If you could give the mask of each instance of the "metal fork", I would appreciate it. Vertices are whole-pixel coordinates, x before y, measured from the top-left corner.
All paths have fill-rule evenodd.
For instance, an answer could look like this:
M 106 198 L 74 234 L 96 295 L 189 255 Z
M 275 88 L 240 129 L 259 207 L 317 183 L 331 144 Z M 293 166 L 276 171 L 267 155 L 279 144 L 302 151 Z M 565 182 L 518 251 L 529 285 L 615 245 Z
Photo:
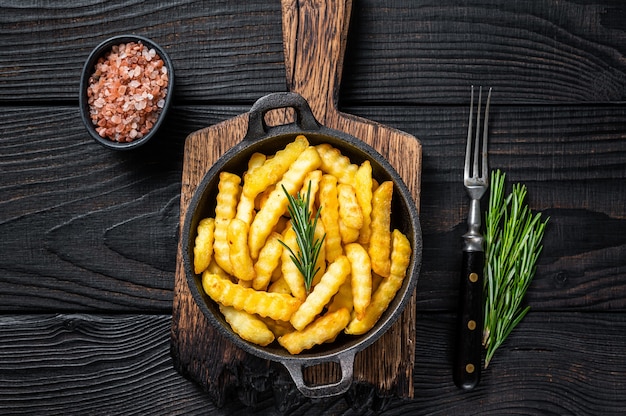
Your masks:
M 488 188 L 489 180 L 487 157 L 488 127 L 489 111 L 491 95 L 491 88 L 489 89 L 484 111 L 484 121 L 481 127 L 482 86 L 479 88 L 476 121 L 475 134 L 473 134 L 474 113 L 474 89 L 472 85 L 464 171 L 464 185 L 470 200 L 470 204 L 467 221 L 468 230 L 463 236 L 463 256 L 457 324 L 457 341 L 454 368 L 454 381 L 459 388 L 470 390 L 477 386 L 480 380 L 482 360 L 483 296 L 484 239 L 480 231 L 482 222 L 481 218 L 480 201 Z

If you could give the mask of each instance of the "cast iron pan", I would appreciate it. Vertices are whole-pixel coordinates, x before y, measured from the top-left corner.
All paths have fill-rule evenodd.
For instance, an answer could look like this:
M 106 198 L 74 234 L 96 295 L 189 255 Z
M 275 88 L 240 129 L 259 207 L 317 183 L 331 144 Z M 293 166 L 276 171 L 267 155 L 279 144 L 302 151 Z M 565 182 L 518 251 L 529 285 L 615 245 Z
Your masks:
M 418 278 L 421 262 L 422 238 L 417 209 L 408 188 L 390 163 L 371 147 L 360 140 L 345 133 L 325 127 L 316 121 L 306 100 L 295 92 L 270 94 L 258 100 L 250 110 L 248 130 L 243 140 L 228 151 L 214 164 L 201 181 L 191 200 L 182 231 L 184 269 L 191 294 L 202 312 L 214 326 L 237 346 L 256 356 L 280 363 L 286 367 L 298 389 L 307 397 L 317 398 L 342 394 L 348 390 L 352 382 L 354 356 L 378 339 L 398 318 L 412 295 Z M 193 246 L 195 241 L 197 225 L 202 218 L 214 216 L 215 203 L 220 172 L 225 171 L 242 175 L 252 154 L 258 152 L 269 155 L 283 148 L 299 134 L 304 134 L 311 144 L 328 143 L 337 148 L 353 162 L 359 164 L 366 159 L 371 160 L 372 174 L 378 181 L 392 180 L 394 184 L 394 197 L 392 203 L 392 228 L 397 228 L 407 236 L 412 246 L 412 256 L 403 285 L 386 311 L 375 326 L 366 334 L 359 336 L 340 335 L 335 342 L 315 347 L 298 355 L 291 355 L 275 342 L 265 348 L 245 341 L 233 332 L 222 316 L 215 302 L 203 292 L 200 275 L 193 273 Z M 302 372 L 304 367 L 325 362 L 337 362 L 341 368 L 341 379 L 334 384 L 310 386 L 304 383 Z M 294 123 L 271 127 L 266 126 L 264 117 L 270 110 L 293 107 L 296 119 Z

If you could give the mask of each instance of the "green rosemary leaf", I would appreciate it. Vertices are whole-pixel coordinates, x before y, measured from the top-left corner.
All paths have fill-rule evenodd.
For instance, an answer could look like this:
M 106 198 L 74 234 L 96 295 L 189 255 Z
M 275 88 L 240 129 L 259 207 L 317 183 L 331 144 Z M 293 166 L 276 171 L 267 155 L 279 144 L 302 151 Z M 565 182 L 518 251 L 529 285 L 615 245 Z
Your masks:
M 528 312 L 530 308 L 521 304 L 536 271 L 536 262 L 542 250 L 541 244 L 548 219 L 542 222 L 540 213 L 533 215 L 525 201 L 527 191 L 526 186 L 519 184 L 513 185 L 511 193 L 505 197 L 505 174 L 498 170 L 492 173 L 489 203 L 485 218 L 485 248 L 484 291 L 485 295 L 484 316 L 483 345 L 486 350 L 485 367 L 488 366 L 495 352 Z
M 298 251 L 297 253 L 282 241 L 279 242 L 289 250 L 291 259 L 304 278 L 305 288 L 308 294 L 315 274 L 320 270 L 316 265 L 325 235 L 320 239 L 316 239 L 314 235 L 321 209 L 321 206 L 313 217 L 309 209 L 311 188 L 310 183 L 307 192 L 304 198 L 299 192 L 295 197 L 289 194 L 283 185 L 283 190 L 288 198 L 288 211 L 291 217 L 291 224 L 296 236 Z

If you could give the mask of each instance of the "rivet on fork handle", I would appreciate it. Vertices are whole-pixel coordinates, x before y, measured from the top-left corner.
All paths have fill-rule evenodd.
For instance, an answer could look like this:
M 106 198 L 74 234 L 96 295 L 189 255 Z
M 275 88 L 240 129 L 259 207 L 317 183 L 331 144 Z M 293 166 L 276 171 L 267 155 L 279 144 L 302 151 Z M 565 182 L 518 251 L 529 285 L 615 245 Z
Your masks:
M 470 206 L 467 219 L 468 231 L 463 236 L 464 241 L 457 322 L 457 342 L 454 360 L 453 376 L 455 384 L 460 388 L 467 390 L 475 388 L 479 383 L 481 375 L 482 361 L 483 300 L 484 238 L 480 232 L 481 224 L 480 200 L 487 190 L 489 176 L 487 160 L 487 135 L 491 89 L 489 91 L 485 108 L 484 120 L 481 139 L 481 112 L 482 88 L 479 89 L 479 94 L 476 118 L 476 132 L 472 136 L 474 113 L 474 90 L 472 86 L 464 175 L 464 185 L 470 200 Z

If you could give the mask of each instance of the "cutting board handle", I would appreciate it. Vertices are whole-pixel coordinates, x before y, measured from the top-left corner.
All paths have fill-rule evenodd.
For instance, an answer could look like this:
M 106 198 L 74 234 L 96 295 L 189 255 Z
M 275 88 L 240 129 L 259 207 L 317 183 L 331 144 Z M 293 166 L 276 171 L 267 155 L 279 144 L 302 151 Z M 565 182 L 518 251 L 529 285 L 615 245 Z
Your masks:
M 324 124 L 328 112 L 335 112 L 343 67 L 343 62 L 352 4 L 352 0 L 282 0 L 282 17 L 283 39 L 287 86 L 289 90 L 303 96 L 308 102 L 316 119 Z

